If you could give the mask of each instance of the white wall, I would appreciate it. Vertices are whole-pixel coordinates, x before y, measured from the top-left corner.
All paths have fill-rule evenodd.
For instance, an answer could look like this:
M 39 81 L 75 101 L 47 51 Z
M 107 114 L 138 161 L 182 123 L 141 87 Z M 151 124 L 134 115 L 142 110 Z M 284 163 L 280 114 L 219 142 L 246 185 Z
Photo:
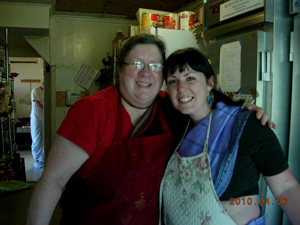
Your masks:
M 10 63 L 11 69 L 11 73 L 16 73 L 20 74 L 14 79 L 14 98 L 16 105 L 16 117 L 21 118 L 30 117 L 31 106 L 28 101 L 28 97 L 30 97 L 30 93 L 32 89 L 40 85 L 43 80 L 44 64 L 44 60 L 41 58 L 18 58 L 10 57 Z M 42 81 L 39 83 L 31 83 L 23 82 L 20 80 L 26 80 L 28 79 L 38 79 Z M 31 63 L 35 61 L 37 63 Z
M 52 6 L 50 5 L 18 3 L 0 2 L 0 26 L 5 27 L 31 28 L 42 28 L 49 29 L 49 20 Z
M 105 57 L 108 51 L 112 56 L 112 42 L 115 37 L 118 30 L 122 30 L 124 35 L 127 36 L 129 26 L 138 24 L 136 20 L 115 19 L 87 17 L 54 15 L 50 20 L 50 60 L 51 64 L 55 69 L 55 91 L 65 91 L 69 90 L 74 91 L 82 91 L 84 89 L 75 83 L 74 80 L 82 64 L 87 64 L 98 70 L 104 67 L 101 61 Z M 57 107 L 54 105 L 50 106 L 55 108 L 55 130 L 56 130 L 64 118 L 68 110 L 68 107 Z M 92 93 L 96 92 L 99 88 L 99 84 L 94 83 L 89 90 Z

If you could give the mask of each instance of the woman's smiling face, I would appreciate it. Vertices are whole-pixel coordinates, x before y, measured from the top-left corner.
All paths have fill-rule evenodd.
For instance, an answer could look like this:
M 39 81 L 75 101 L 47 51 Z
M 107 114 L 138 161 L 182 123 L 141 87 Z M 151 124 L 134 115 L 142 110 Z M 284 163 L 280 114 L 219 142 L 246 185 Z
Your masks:
M 174 74 L 168 74 L 167 78 L 167 82 L 168 92 L 173 105 L 178 110 L 182 113 L 190 116 L 194 122 L 198 122 L 202 120 L 211 110 L 211 106 L 207 104 L 207 98 L 209 93 L 213 86 L 213 76 L 210 77 L 208 81 L 202 72 L 198 72 L 193 70 L 188 66 L 184 71 L 180 72 L 178 68 Z
M 139 70 L 129 65 L 124 65 L 119 71 L 120 79 L 120 83 L 119 85 L 122 96 L 124 97 L 134 105 L 142 107 L 150 105 L 156 97 L 162 85 L 163 79 L 162 71 L 152 71 L 147 67 L 151 63 L 159 63 L 163 64 L 162 56 L 157 46 L 152 44 L 138 44 L 132 49 L 126 58 L 126 63 L 137 61 L 141 62 L 146 65 L 143 69 Z

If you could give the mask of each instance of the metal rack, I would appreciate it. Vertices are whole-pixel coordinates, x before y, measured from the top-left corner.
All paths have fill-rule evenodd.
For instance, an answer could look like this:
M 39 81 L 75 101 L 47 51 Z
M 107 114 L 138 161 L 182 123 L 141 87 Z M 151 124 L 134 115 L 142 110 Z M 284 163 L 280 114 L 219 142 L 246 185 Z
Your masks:
M 9 148 L 7 149 L 3 149 L 3 143 L 2 145 L 2 149 L 1 154 L 7 154 L 11 157 L 13 156 L 13 152 L 16 150 L 15 125 L 15 121 L 13 117 L 12 119 L 12 113 L 8 111 L 7 115 L 1 115 L 1 121 L 6 121 L 4 120 L 8 119 L 8 123 L 9 141 Z M 6 28 L 5 31 L 5 40 L 3 40 L 0 36 L 0 45 L 5 51 L 5 71 L 1 70 L 1 78 L 0 82 L 7 82 L 9 81 L 13 83 L 13 78 L 10 77 L 9 65 L 8 50 L 8 28 Z M 13 94 L 13 90 L 12 88 L 12 92 Z M 13 89 L 13 84 L 12 87 Z
M 0 123 L 1 133 L 0 138 L 1 144 L 0 149 L 1 147 L 0 156 L 0 169 L 2 173 L 9 171 L 10 176 L 6 176 L 7 178 L 11 179 L 16 178 L 19 173 L 15 168 L 20 168 L 20 161 L 21 159 L 16 152 L 17 148 L 16 142 L 15 125 L 15 120 L 13 117 L 13 111 L 12 106 L 7 112 L 5 111 L 0 113 Z M 5 51 L 4 56 L 5 64 L 0 65 L 4 68 L 0 72 L 0 83 L 7 82 L 11 82 L 11 91 L 13 97 L 13 79 L 10 75 L 9 65 L 8 50 L 8 28 L 6 28 L 5 33 L 5 41 L 0 36 L 0 48 Z M 22 166 L 22 172 L 24 169 Z M 12 174 L 15 176 L 11 176 Z

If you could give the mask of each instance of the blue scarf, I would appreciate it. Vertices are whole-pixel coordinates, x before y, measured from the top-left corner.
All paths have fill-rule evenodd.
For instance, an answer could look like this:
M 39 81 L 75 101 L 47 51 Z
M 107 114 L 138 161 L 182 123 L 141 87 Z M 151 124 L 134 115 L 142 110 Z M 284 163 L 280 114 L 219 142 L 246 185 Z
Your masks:
M 241 134 L 247 119 L 251 111 L 244 111 L 244 115 L 239 115 L 242 109 L 236 106 L 229 106 L 220 101 L 213 111 L 213 117 L 212 117 L 210 133 L 208 143 L 208 151 L 210 162 L 212 178 L 215 186 L 216 191 L 219 197 L 223 194 L 227 187 L 231 178 L 233 171 L 237 154 L 238 145 Z M 183 141 L 178 153 L 184 157 L 188 157 L 197 155 L 203 152 L 209 118 L 209 114 L 198 124 L 190 130 Z M 233 130 L 235 130 L 234 134 L 232 136 Z M 227 180 L 224 186 L 224 180 Z M 230 171 L 226 170 L 230 167 Z

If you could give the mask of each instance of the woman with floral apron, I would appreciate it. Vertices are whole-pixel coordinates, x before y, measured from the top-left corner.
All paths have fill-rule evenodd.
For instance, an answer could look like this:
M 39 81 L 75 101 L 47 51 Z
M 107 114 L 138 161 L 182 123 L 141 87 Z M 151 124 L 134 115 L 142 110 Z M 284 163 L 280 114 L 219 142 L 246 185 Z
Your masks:
M 273 194 L 280 199 L 284 199 L 288 204 L 280 205 L 293 224 L 300 224 L 299 210 L 300 192 L 300 186 L 288 167 L 279 143 L 273 131 L 257 123 L 254 114 L 240 109 L 241 102 L 234 102 L 228 97 L 213 88 L 215 80 L 214 73 L 208 60 L 197 49 L 183 49 L 172 53 L 165 63 L 164 74 L 167 82 L 168 92 L 173 105 L 180 112 L 191 117 L 192 127 L 186 135 L 169 160 L 161 186 L 160 193 L 160 223 L 175 225 L 194 224 L 230 225 L 234 224 L 265 225 L 264 215 L 259 206 L 258 197 L 259 191 L 258 182 L 260 174 L 263 175 Z M 236 204 L 236 198 L 246 199 L 245 203 Z
M 190 224 L 188 225 L 197 224 L 231 225 L 236 224 L 234 222 L 225 211 L 216 194 L 212 181 L 208 153 L 208 142 L 212 113 L 210 113 L 207 131 L 203 152 L 193 157 L 182 157 L 178 154 L 177 150 L 170 159 L 162 185 L 163 197 L 164 206 L 164 223 L 167 224 Z

